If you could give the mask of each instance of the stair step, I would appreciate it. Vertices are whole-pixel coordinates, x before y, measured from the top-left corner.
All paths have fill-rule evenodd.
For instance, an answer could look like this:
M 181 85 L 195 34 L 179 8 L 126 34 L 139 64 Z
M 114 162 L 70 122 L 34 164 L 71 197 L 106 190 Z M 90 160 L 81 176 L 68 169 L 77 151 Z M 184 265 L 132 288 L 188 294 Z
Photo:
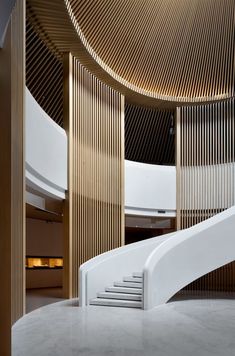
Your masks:
M 109 287 L 105 288 L 106 293 L 107 292 L 122 293 L 133 294 L 142 295 L 142 289 L 133 288 L 121 287 L 117 287 L 113 286 L 115 287 Z
M 135 272 L 131 275 L 134 277 L 143 277 L 143 272 Z
M 122 287 L 137 288 L 142 288 L 142 283 L 130 282 L 114 282 L 114 286 L 117 287 Z
M 134 294 L 120 293 L 102 292 L 101 292 L 97 294 L 98 299 L 99 298 L 112 299 L 131 300 L 140 301 L 142 300 L 142 295 Z
M 125 282 L 130 282 L 141 283 L 143 282 L 143 278 L 141 277 L 132 277 L 128 276 L 130 277 L 124 277 L 123 280 Z
M 142 302 L 139 301 L 125 300 L 110 299 L 94 298 L 96 299 L 92 299 L 89 304 L 92 305 L 106 306 L 121 307 L 127 307 L 138 308 L 142 308 Z

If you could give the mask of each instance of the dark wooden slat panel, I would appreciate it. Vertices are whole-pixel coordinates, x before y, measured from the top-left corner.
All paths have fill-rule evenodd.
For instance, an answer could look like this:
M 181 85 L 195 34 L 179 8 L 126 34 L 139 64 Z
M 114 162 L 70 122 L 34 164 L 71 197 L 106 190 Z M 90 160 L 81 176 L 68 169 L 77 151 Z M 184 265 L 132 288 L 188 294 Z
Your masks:
M 152 108 L 137 106 L 129 104 L 125 104 L 125 158 L 129 160 L 152 164 L 173 165 L 175 164 L 175 128 L 174 111 L 162 111 Z
M 43 31 L 41 26 L 28 1 L 27 0 L 26 23 L 26 85 L 37 102 L 54 121 L 61 126 L 63 126 L 63 67 L 62 54 L 58 51 L 54 45 L 49 39 L 46 33 Z

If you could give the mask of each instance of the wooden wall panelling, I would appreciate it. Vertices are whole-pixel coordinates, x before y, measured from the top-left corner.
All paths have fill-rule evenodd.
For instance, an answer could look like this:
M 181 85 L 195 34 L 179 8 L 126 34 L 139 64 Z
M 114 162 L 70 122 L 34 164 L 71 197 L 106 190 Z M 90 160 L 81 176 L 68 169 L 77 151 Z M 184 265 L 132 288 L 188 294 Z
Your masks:
M 79 291 L 79 266 L 89 259 L 105 251 L 121 246 L 124 242 L 124 104 L 124 97 L 101 82 L 94 76 L 70 54 L 65 54 L 64 58 L 65 92 L 65 111 L 64 120 L 69 139 L 69 189 L 65 212 L 66 225 L 65 244 L 65 281 L 71 273 L 71 280 L 66 282 L 66 295 L 77 298 Z
M 0 94 L 1 117 L 0 124 L 0 140 L 1 144 L 0 161 L 1 172 L 0 177 L 0 190 L 2 209 L 0 209 L 0 251 L 2 267 L 0 273 L 1 294 L 0 295 L 0 354 L 6 356 L 11 354 L 11 325 L 24 314 L 25 306 L 25 204 L 24 193 L 25 189 L 24 178 L 24 96 L 25 90 L 24 69 L 24 34 L 25 12 L 23 0 L 17 0 L 16 4 L 12 12 L 8 25 L 3 47 L 0 51 L 0 75 L 1 79 Z
M 177 186 L 180 186 L 180 193 L 177 198 L 177 227 L 182 229 L 189 227 L 218 213 L 235 204 L 234 186 L 235 154 L 234 132 L 235 118 L 234 113 L 235 99 L 232 98 L 228 100 L 206 105 L 180 108 L 177 113 Z M 228 290 L 235 290 L 231 283 L 231 280 L 235 281 L 235 277 L 233 274 L 234 267 L 232 263 L 230 265 L 205 276 L 186 288 L 191 289 L 208 289 L 221 290 L 224 288 Z M 228 273 L 230 275 L 230 281 L 228 284 Z
M 24 0 L 17 0 L 12 16 L 12 59 L 11 63 L 12 69 L 12 75 L 11 79 L 12 83 L 12 124 L 11 128 L 12 140 L 12 213 L 12 323 L 19 319 L 25 312 L 25 156 L 24 152 L 25 138 L 24 134 L 25 130 L 24 106 L 25 94 L 25 4 Z

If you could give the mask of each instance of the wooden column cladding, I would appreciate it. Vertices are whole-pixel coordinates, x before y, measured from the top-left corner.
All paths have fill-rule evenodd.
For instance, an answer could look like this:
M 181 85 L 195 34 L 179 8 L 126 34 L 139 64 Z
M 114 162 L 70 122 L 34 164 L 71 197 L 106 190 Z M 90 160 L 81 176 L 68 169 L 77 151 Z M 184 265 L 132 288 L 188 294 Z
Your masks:
M 23 0 L 17 0 L 9 21 L 2 49 L 0 49 L 0 105 L 1 109 L 0 128 L 0 141 L 1 145 L 0 156 L 0 194 L 1 198 L 0 221 L 0 257 L 1 261 L 0 278 L 1 291 L 0 294 L 0 354 L 6 356 L 11 355 L 11 327 L 14 322 L 23 315 L 25 302 L 25 289 L 24 266 L 25 260 L 24 255 L 25 233 L 24 190 L 25 190 L 24 181 L 24 95 L 25 91 L 24 70 L 24 22 L 25 14 Z
M 177 198 L 177 210 L 178 228 L 184 229 L 200 222 L 234 205 L 235 201 L 234 181 L 235 175 L 235 144 L 234 140 L 235 126 L 235 101 L 232 97 L 231 99 L 208 105 L 189 107 L 185 107 L 177 110 L 177 167 L 178 187 L 180 192 Z M 209 289 L 235 291 L 235 272 L 234 264 L 230 264 L 200 279 L 188 287 L 188 289 Z
M 65 210 L 65 295 L 72 297 L 77 297 L 79 292 L 79 266 L 89 259 L 108 250 L 121 246 L 124 242 L 124 97 L 100 81 L 83 66 L 70 54 L 66 54 L 64 58 L 65 86 L 65 106 L 64 123 L 69 139 L 69 190 Z

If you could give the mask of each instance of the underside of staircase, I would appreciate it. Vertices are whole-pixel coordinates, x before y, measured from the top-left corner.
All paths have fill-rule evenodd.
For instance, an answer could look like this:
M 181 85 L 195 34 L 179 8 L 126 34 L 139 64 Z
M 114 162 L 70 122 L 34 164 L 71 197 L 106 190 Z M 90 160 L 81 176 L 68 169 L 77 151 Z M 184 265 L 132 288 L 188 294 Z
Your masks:
M 107 287 L 106 286 L 105 291 L 97 293 L 97 298 L 91 299 L 89 303 L 91 305 L 102 306 L 123 307 L 138 308 L 143 309 L 143 272 L 134 272 L 131 276 L 123 278 L 123 281 L 119 282 L 114 282 L 113 286 Z

